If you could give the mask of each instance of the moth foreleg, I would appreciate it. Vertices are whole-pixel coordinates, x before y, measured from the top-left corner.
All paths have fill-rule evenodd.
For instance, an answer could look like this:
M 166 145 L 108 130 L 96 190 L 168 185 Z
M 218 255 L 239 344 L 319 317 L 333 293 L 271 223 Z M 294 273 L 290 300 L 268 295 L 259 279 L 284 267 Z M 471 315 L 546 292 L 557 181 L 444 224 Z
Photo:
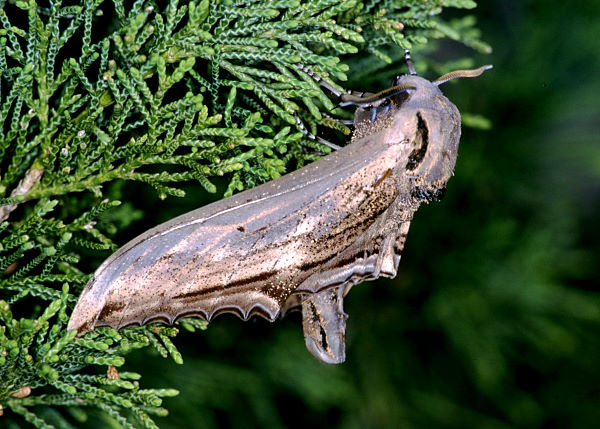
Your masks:
M 343 301 L 345 286 L 339 286 L 308 295 L 302 302 L 303 328 L 306 346 L 313 356 L 324 363 L 335 364 L 345 362 L 345 334 L 347 314 L 343 310 Z
M 334 95 L 339 98 L 345 93 L 337 89 L 333 84 L 322 78 L 318 74 L 308 67 L 301 64 L 297 62 L 296 67 L 307 74 L 320 85 L 325 88 L 329 91 Z
M 295 114 L 296 123 L 301 132 L 303 132 L 308 138 L 324 145 L 334 150 L 338 150 L 342 148 L 341 147 L 322 138 L 311 133 L 306 127 L 297 114 Z
M 345 92 L 339 90 L 330 82 L 322 78 L 318 74 L 308 67 L 299 63 L 295 65 L 301 70 L 307 74 L 321 86 L 329 91 L 339 99 L 339 106 L 347 106 L 353 104 L 361 104 L 356 102 L 374 95 L 373 93 L 349 90 Z

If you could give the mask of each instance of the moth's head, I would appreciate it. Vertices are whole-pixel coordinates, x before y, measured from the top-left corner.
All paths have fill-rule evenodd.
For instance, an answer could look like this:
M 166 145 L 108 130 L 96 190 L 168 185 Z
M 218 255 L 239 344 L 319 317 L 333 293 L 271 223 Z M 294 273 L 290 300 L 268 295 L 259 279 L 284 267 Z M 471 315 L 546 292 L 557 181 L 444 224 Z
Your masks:
M 402 109 L 398 110 L 394 116 L 393 132 L 398 132 L 402 139 L 399 143 L 403 146 L 403 157 L 398 168 L 398 173 L 404 176 L 411 185 L 411 195 L 415 200 L 427 201 L 441 197 L 448 181 L 452 175 L 457 156 L 460 136 L 460 116 L 457 108 L 446 98 L 440 92 L 421 97 L 418 89 L 415 98 L 411 98 Z
M 401 172 L 412 184 L 412 197 L 419 200 L 438 199 L 442 196 L 448 181 L 452 175 L 456 160 L 461 130 L 460 113 L 454 104 L 444 96 L 438 86 L 455 78 L 476 77 L 493 66 L 484 66 L 474 70 L 459 70 L 444 75 L 432 82 L 417 75 L 407 50 L 406 59 L 410 74 L 397 76 L 393 81 L 393 86 L 414 87 L 404 99 L 399 99 L 398 107 L 393 114 L 393 129 L 402 140 L 401 144 L 406 146 L 404 163 L 400 166 Z

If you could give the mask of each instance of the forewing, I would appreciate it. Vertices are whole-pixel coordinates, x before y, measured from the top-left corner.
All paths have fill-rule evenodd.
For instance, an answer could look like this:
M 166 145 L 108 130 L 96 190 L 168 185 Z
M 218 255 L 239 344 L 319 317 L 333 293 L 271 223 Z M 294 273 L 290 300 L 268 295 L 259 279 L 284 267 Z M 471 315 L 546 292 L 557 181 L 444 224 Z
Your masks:
M 86 286 L 69 323 L 69 328 L 83 332 L 100 325 L 108 325 L 118 328 L 132 324 L 142 324 L 154 320 L 171 321 L 186 314 L 197 314 L 208 320 L 220 312 L 233 312 L 245 319 L 256 313 L 272 320 L 278 315 L 282 305 L 299 284 L 321 267 L 310 262 L 320 257 L 313 252 L 319 251 L 329 258 L 343 250 L 344 242 L 338 246 L 324 239 L 368 200 L 378 197 L 369 188 L 369 184 L 385 181 L 386 187 L 394 186 L 389 173 L 399 155 L 399 149 L 383 145 L 375 138 L 354 142 L 341 150 L 280 179 L 183 215 L 146 232 L 123 247 L 103 263 Z M 373 218 L 360 226 L 364 230 L 377 219 Z
M 301 304 L 301 299 L 296 297 L 304 293 L 313 293 L 324 289 L 344 286 L 347 295 L 352 285 L 382 277 L 392 278 L 396 276 L 398 267 L 414 211 L 411 204 L 403 204 L 400 208 L 394 204 L 390 209 L 366 230 L 356 241 L 329 260 L 323 262 L 317 270 L 304 280 L 296 290 L 297 295 L 292 295 L 284 305 L 283 311 L 286 312 L 297 307 Z

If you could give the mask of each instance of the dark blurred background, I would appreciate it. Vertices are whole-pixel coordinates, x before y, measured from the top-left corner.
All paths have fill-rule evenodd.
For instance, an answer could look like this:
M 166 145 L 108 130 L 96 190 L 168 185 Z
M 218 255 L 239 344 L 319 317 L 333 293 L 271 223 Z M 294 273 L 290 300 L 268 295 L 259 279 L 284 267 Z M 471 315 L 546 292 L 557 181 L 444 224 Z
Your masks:
M 494 124 L 488 131 L 464 127 L 456 171 L 444 200 L 421 208 L 415 216 L 396 280 L 366 283 L 354 288 L 345 301 L 349 316 L 347 362 L 336 367 L 317 363 L 304 347 L 299 313 L 271 324 L 259 318 L 245 324 L 233 316 L 218 317 L 204 334 L 182 334 L 175 340 L 185 359 L 182 367 L 166 359 L 147 357 L 148 350 L 131 356 L 125 369 L 144 373 L 144 387 L 176 387 L 182 394 L 165 402 L 172 415 L 157 422 L 163 428 L 472 428 L 596 428 L 600 421 L 600 285 L 598 281 L 600 221 L 600 1 L 540 1 L 484 0 L 475 11 L 483 39 L 495 49 L 492 55 L 475 55 L 475 65 L 493 63 L 495 68 L 480 78 L 446 85 L 443 90 L 462 112 L 484 115 Z M 475 54 L 462 46 L 441 43 L 444 59 Z M 196 201 L 186 198 L 177 211 L 187 211 Z

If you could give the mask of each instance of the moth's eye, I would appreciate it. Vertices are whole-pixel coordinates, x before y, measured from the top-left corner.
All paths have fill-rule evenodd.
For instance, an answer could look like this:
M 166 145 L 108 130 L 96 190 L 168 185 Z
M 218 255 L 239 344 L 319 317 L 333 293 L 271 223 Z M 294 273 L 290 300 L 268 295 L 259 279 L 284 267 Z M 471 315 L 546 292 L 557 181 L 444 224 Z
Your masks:
M 417 113 L 417 127 L 414 140 L 414 147 L 408 158 L 408 161 L 406 165 L 406 170 L 411 171 L 415 170 L 424 158 L 427 151 L 428 144 L 429 132 L 427 125 L 420 113 Z
M 392 81 L 392 86 L 396 86 L 400 84 L 401 80 L 407 74 L 400 74 L 402 75 L 397 75 Z
M 396 77 L 392 79 L 392 86 L 400 85 L 401 82 L 403 77 L 408 76 L 404 73 L 397 75 Z

